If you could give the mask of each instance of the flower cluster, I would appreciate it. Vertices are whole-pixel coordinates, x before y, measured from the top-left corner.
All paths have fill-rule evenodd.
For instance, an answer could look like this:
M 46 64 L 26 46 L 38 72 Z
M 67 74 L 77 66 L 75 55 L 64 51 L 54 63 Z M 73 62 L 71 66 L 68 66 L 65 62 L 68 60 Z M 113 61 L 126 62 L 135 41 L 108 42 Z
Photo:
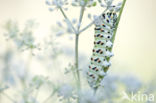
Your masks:
M 100 98 L 97 97 L 99 96 L 94 95 L 94 92 L 90 90 L 88 90 L 80 92 L 80 103 L 100 103 Z
M 35 43 L 35 39 L 33 35 L 33 30 L 37 25 L 35 24 L 38 24 L 33 21 L 35 20 L 28 20 L 25 25 L 24 29 L 21 31 L 20 30 L 18 25 L 17 22 L 14 22 L 10 20 L 5 24 L 4 28 L 6 29 L 6 33 L 4 34 L 7 38 L 8 39 L 12 39 L 18 48 L 21 49 L 25 50 L 28 49 L 32 49 L 37 48 L 38 44 Z
M 120 10 L 122 3 L 122 2 L 117 3 L 119 4 L 113 5 L 113 1 L 115 0 L 98 0 L 102 8 L 103 7 L 104 7 L 110 10 L 114 10 L 113 9 L 117 12 Z
M 61 99 L 68 99 L 72 97 L 73 98 L 74 98 L 73 95 L 73 89 L 74 91 L 73 87 L 67 84 L 65 84 L 61 86 L 58 91 L 58 96 L 61 97 L 63 98 Z
M 97 88 L 100 84 L 100 83 L 106 74 L 106 70 L 108 69 L 111 64 L 109 60 L 111 59 L 109 58 L 113 56 L 113 53 L 111 51 L 113 45 L 112 41 L 113 33 L 114 35 L 114 30 L 116 26 L 117 18 L 117 12 L 114 10 L 109 10 L 105 12 L 107 13 L 103 13 L 100 17 L 96 18 L 95 23 L 96 27 L 95 28 L 95 34 L 94 36 L 95 38 L 93 52 L 91 59 L 91 60 L 87 74 L 88 80 L 89 83 L 92 88 Z
M 63 8 L 63 6 L 68 5 L 68 0 L 47 0 L 45 1 L 48 6 L 50 6 L 49 10 L 52 11 L 58 8 Z
M 72 6 L 84 6 L 91 7 L 96 6 L 96 0 L 72 0 Z

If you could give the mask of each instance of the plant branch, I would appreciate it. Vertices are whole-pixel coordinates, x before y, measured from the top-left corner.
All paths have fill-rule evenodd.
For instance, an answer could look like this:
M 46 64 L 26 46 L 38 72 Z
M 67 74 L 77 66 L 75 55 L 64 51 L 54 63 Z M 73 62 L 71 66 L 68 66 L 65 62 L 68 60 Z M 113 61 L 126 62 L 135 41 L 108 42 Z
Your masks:
M 80 15 L 78 25 L 78 30 L 76 31 L 79 31 L 82 21 L 82 20 L 84 13 L 85 9 L 85 5 L 81 7 Z
M 78 32 L 75 36 L 75 64 L 77 76 L 78 82 L 77 80 L 78 85 L 77 83 L 78 87 L 78 90 L 82 89 L 81 88 L 80 79 L 79 66 L 79 64 L 78 57 L 79 59 L 78 54 L 78 46 L 79 36 L 79 31 L 83 17 L 85 9 L 86 3 L 85 5 L 81 7 L 79 19 L 78 26 L 77 30 Z
M 113 44 L 115 39 L 116 33 L 118 28 L 119 22 L 121 18 L 122 13 L 126 2 L 126 0 L 123 0 L 123 3 L 121 8 L 119 14 L 117 21 L 116 27 L 114 31 L 114 33 L 112 38 L 112 42 Z M 113 47 L 112 46 L 112 48 L 113 48 Z M 112 49 L 111 48 L 111 50 L 112 50 Z
M 93 21 L 81 30 L 80 31 L 79 33 L 81 33 L 90 27 L 94 24 L 94 19 Z
M 81 33 L 86 30 L 94 24 L 94 20 L 85 27 L 81 30 L 78 32 Z M 107 7 L 103 12 L 107 11 L 108 9 Z M 103 14 L 98 15 L 101 16 Z
M 72 28 L 75 34 L 76 32 L 77 34 L 77 32 L 73 25 L 69 19 L 66 15 L 62 8 L 59 8 L 65 19 L 68 21 Z
M 118 27 L 121 16 L 126 2 L 126 0 L 123 0 L 123 3 L 121 8 L 119 14 L 117 21 L 116 27 L 114 31 L 112 39 L 112 43 L 114 44 L 115 39 Z M 108 70 L 108 68 L 107 68 L 103 71 L 107 72 Z M 112 51 L 113 47 L 109 50 Z M 110 59 L 109 57 L 108 62 Z

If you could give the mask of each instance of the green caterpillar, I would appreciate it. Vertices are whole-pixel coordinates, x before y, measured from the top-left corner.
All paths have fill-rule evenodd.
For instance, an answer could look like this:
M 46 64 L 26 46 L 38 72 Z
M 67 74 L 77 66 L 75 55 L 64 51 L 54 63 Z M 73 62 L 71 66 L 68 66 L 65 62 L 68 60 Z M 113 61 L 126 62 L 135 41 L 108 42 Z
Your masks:
M 98 19 L 100 19 L 100 23 L 95 24 L 95 32 L 94 39 L 95 37 L 94 43 L 93 54 L 92 54 L 90 63 L 89 68 L 87 72 L 87 76 L 89 85 L 93 88 L 96 88 L 101 85 L 100 84 L 101 81 L 104 77 L 106 73 L 106 71 L 104 70 L 108 69 L 111 64 L 109 60 L 113 55 L 113 53 L 111 51 L 112 45 L 113 47 L 112 39 L 116 25 L 117 21 L 117 12 L 116 14 L 115 10 L 109 10 L 107 11 L 101 15 Z

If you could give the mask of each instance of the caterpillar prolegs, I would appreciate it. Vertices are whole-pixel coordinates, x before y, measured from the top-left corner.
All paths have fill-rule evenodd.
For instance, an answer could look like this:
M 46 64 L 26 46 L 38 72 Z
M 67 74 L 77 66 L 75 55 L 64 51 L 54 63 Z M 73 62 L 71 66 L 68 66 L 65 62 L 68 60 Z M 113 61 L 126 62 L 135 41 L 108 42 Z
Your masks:
M 116 25 L 117 21 L 117 17 L 118 17 L 116 12 L 112 10 L 108 10 L 99 17 L 98 18 L 95 22 L 96 22 L 95 25 L 94 45 L 93 52 L 91 58 L 91 59 L 87 73 L 88 82 L 91 87 L 96 88 L 100 85 L 100 83 L 104 77 L 106 73 L 106 71 L 109 67 L 111 64 L 109 60 L 113 55 L 113 53 L 111 51 L 113 45 L 112 40 L 112 39 Z

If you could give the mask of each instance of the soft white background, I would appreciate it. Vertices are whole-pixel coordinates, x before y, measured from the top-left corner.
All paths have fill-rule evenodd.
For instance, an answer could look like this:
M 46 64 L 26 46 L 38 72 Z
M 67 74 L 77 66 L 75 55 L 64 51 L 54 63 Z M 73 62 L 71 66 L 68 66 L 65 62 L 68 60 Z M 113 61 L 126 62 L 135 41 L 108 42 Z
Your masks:
M 137 75 L 144 80 L 148 80 L 153 76 L 155 75 L 156 69 L 156 13 L 156 0 L 127 0 L 123 14 L 120 22 L 118 31 L 116 37 L 115 43 L 113 51 L 116 55 L 111 59 L 113 64 L 110 71 L 116 71 L 116 72 L 124 74 L 129 73 L 133 73 Z M 9 19 L 15 20 L 19 21 L 20 25 L 22 26 L 26 20 L 31 19 L 35 19 L 40 24 L 38 29 L 37 30 L 35 35 L 39 36 L 41 40 L 45 35 L 51 32 L 50 29 L 52 25 L 55 25 L 55 21 L 62 18 L 61 12 L 57 11 L 53 12 L 49 12 L 44 0 L 0 0 L 0 26 L 2 27 L 3 24 Z M 83 33 L 80 37 L 80 46 L 79 44 L 80 51 L 84 53 L 89 57 L 91 54 L 92 49 L 93 45 L 93 36 L 94 32 L 93 30 L 94 26 L 92 26 L 92 27 Z M 0 37 L 1 45 L 0 43 L 1 50 L 5 48 L 6 44 L 4 42 L 3 34 L 4 30 L 0 27 Z M 68 15 L 74 17 L 74 16 L 78 16 L 79 12 L 76 8 L 76 10 L 70 10 L 69 8 L 69 12 L 70 11 Z M 93 8 L 88 12 L 92 11 L 95 14 L 101 14 L 99 13 L 104 10 L 95 8 Z M 62 43 L 67 43 L 68 46 L 72 46 L 73 48 L 74 41 L 72 42 L 68 42 L 68 39 L 62 39 Z M 88 20 L 86 21 L 87 18 L 85 16 L 84 21 L 85 21 L 83 25 L 87 25 L 85 24 L 91 21 Z M 67 36 L 63 37 L 66 38 Z

